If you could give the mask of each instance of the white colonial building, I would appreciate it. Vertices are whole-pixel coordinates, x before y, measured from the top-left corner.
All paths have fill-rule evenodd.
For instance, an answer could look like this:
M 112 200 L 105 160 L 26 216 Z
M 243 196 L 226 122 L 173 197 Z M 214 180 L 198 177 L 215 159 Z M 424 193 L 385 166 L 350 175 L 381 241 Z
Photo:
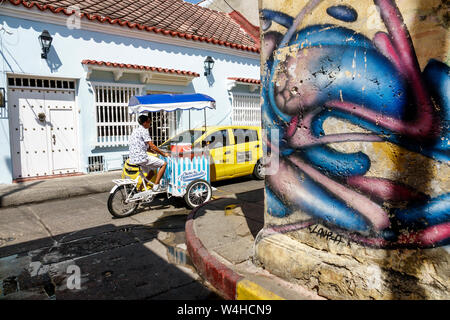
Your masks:
M 0 111 L 0 183 L 63 175 L 81 174 L 96 171 L 119 169 L 128 154 L 128 136 L 137 122 L 127 111 L 128 99 L 133 95 L 160 93 L 204 93 L 216 99 L 216 110 L 207 112 L 208 125 L 248 124 L 260 124 L 259 105 L 260 68 L 259 53 L 259 35 L 238 17 L 187 3 L 180 0 L 138 0 L 128 1 L 98 0 L 34 1 L 8 0 L 0 3 L 0 89 L 4 98 Z M 177 131 L 189 127 L 188 114 L 178 113 L 155 113 L 153 120 L 153 136 L 156 142 L 162 142 Z M 191 128 L 203 124 L 203 114 L 193 112 L 190 119 Z M 209 56 L 214 63 L 209 71 L 205 66 Z

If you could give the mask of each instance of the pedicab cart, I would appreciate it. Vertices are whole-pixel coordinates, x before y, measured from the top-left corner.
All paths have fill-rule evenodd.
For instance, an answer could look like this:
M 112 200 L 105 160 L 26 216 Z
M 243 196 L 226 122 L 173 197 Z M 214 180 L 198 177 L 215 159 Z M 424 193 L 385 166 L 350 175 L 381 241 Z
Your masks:
M 124 166 L 121 179 L 113 180 L 115 186 L 111 189 L 108 201 L 108 210 L 114 217 L 125 217 L 134 213 L 140 203 L 150 203 L 157 194 L 166 193 L 167 197 L 183 197 L 189 207 L 194 208 L 210 200 L 212 195 L 212 189 L 210 183 L 210 157 L 208 148 L 196 149 L 191 149 L 192 145 L 182 144 L 172 144 L 169 150 L 164 150 L 171 155 L 167 158 L 157 155 L 167 163 L 166 170 L 160 182 L 161 190 L 157 192 L 152 190 L 153 185 L 152 181 L 147 180 L 140 167 L 132 164 L 127 160 Z M 155 95 L 135 96 L 131 97 L 129 103 L 129 113 L 140 114 L 163 111 L 171 112 L 179 110 L 204 110 L 204 121 L 206 129 L 206 108 L 215 109 L 215 99 L 203 94 L 153 94 Z

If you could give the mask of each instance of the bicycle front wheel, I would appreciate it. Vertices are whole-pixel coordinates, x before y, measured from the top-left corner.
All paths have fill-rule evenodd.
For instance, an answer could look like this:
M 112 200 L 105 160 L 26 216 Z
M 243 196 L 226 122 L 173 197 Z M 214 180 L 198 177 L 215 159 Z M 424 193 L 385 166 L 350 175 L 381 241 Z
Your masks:
M 127 197 L 133 186 L 129 186 L 121 185 L 112 193 L 110 193 L 107 204 L 109 212 L 115 217 L 120 218 L 129 216 L 133 214 L 137 208 L 139 202 L 126 202 Z

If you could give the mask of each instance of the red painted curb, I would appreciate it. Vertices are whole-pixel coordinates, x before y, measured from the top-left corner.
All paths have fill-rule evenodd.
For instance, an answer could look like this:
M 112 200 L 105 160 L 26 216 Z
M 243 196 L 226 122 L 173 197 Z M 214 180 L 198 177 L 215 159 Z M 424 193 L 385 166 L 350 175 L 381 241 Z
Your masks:
M 204 206 L 207 205 L 213 201 L 221 200 L 222 199 L 217 199 L 208 202 L 192 210 L 187 219 L 185 230 L 186 242 L 188 252 L 191 260 L 199 273 L 217 289 L 222 294 L 225 299 L 232 300 L 236 300 L 236 286 L 239 281 L 243 279 L 243 277 L 239 275 L 219 261 L 209 253 L 195 233 L 193 224 L 197 211 Z

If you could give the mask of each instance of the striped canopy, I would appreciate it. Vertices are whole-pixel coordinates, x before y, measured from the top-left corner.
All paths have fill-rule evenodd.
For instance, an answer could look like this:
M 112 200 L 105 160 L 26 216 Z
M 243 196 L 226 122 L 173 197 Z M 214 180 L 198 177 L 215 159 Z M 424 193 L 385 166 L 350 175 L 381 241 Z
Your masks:
M 195 109 L 199 110 L 207 108 L 215 109 L 215 100 L 209 96 L 202 94 L 150 94 L 152 95 L 136 96 L 132 96 L 129 101 L 129 113 L 142 113 L 162 111 L 170 111 Z

